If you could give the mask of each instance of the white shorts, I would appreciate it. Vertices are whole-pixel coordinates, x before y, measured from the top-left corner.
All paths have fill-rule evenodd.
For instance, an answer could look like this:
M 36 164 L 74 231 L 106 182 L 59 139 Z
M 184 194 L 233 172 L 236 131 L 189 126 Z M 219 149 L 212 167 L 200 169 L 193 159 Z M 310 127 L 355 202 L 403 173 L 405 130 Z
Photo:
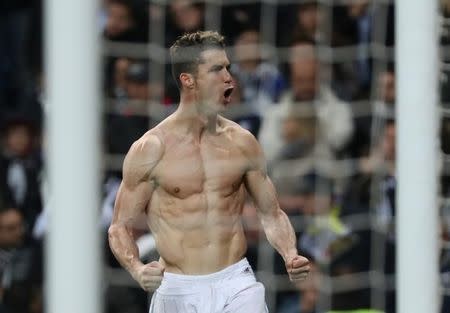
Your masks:
M 257 282 L 250 265 L 245 258 L 240 261 L 218 272 L 206 275 L 184 275 L 169 273 L 165 272 L 161 285 L 154 293 L 151 302 L 149 313 L 264 313 L 268 312 L 265 302 L 265 288 L 261 283 Z

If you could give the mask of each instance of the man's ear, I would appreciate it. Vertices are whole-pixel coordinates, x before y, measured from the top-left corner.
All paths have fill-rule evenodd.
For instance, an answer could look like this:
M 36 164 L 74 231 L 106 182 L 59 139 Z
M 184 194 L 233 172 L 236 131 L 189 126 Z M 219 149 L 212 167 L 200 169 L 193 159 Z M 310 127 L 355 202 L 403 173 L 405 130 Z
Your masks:
M 183 87 L 185 87 L 189 89 L 193 89 L 195 86 L 195 81 L 193 75 L 189 73 L 181 73 L 179 78 L 180 78 L 181 83 Z

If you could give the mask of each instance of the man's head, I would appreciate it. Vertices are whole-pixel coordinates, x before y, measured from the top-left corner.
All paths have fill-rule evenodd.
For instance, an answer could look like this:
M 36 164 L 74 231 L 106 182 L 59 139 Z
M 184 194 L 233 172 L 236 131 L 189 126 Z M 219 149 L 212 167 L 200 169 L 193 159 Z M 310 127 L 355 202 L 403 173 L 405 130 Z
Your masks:
M 315 55 L 313 45 L 309 43 L 297 43 L 291 46 L 290 62 L 291 84 L 294 97 L 296 101 L 310 101 L 315 99 L 318 90 L 317 81 L 317 76 L 319 69 L 319 63 Z
M 149 64 L 145 62 L 132 62 L 128 67 L 126 73 L 126 89 L 129 99 L 133 100 L 137 100 L 146 101 L 150 99 L 158 99 L 163 96 L 163 87 L 162 83 L 151 78 L 149 67 Z
M 304 196 L 304 205 L 302 209 L 303 213 L 307 215 L 320 215 L 329 213 L 332 205 L 333 182 L 330 178 L 323 175 L 314 171 L 313 171 L 301 177 L 300 177 L 298 194 Z
M 389 69 L 388 70 L 381 72 L 378 78 L 378 82 L 379 96 L 381 100 L 388 104 L 394 105 L 396 97 L 395 84 L 395 75 L 393 70 Z
M 296 16 L 298 25 L 303 32 L 310 38 L 314 38 L 317 30 L 321 22 L 323 15 L 318 4 L 314 1 L 299 4 L 297 9 Z
M 149 77 L 148 64 L 140 62 L 136 62 L 131 64 L 127 69 L 126 76 L 126 82 L 127 80 L 126 87 L 127 93 L 129 98 L 133 100 L 144 100 L 142 101 L 148 100 L 149 96 Z
M 25 230 L 24 220 L 21 212 L 17 209 L 13 207 L 8 207 L 0 210 L 0 248 L 12 248 L 20 246 L 24 240 Z
M 313 104 L 309 102 L 302 102 L 292 107 L 286 112 L 282 122 L 281 129 L 283 139 L 287 143 L 292 143 L 302 141 L 306 144 L 314 144 L 316 138 L 316 134 L 317 122 L 316 113 Z
M 172 73 L 180 89 L 183 87 L 180 77 L 182 73 L 188 73 L 193 75 L 197 74 L 198 67 L 200 63 L 205 62 L 201 55 L 204 51 L 213 49 L 220 50 L 224 50 L 225 46 L 225 38 L 216 32 L 208 31 L 199 31 L 197 32 L 185 34 L 177 39 L 174 44 L 170 48 L 170 54 L 172 66 Z
M 19 157 L 24 157 L 31 151 L 33 143 L 33 134 L 34 128 L 31 121 L 26 118 L 22 118 L 13 118 L 7 121 L 6 124 L 4 137 L 5 145 L 6 150 L 13 155 Z
M 130 1 L 124 0 L 109 0 L 107 6 L 108 16 L 105 31 L 106 36 L 111 39 L 113 39 L 125 33 L 135 26 L 135 20 L 133 14 L 133 10 Z
M 200 31 L 186 34 L 177 39 L 170 49 L 172 65 L 172 73 L 182 93 L 184 92 L 189 93 L 195 97 L 195 101 L 208 106 L 220 104 L 226 105 L 231 101 L 232 83 L 232 78 L 228 70 L 230 65 L 225 49 L 224 37 L 215 32 L 209 31 Z
M 203 22 L 204 16 L 204 5 L 201 3 L 189 0 L 176 0 L 171 2 L 169 7 L 171 14 L 172 20 L 178 29 L 184 32 L 191 32 L 201 28 Z
M 237 62 L 254 62 L 258 63 L 261 57 L 260 52 L 260 35 L 258 31 L 254 29 L 248 29 L 241 32 L 235 40 L 234 55 Z

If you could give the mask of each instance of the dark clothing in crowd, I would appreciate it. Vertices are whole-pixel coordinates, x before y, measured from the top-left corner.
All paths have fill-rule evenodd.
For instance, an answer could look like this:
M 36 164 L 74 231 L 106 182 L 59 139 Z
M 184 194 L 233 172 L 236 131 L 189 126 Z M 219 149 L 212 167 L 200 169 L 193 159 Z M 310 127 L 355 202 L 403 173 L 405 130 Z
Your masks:
M 40 185 L 40 174 L 42 167 L 41 159 L 33 156 L 24 159 L 20 158 L 11 158 L 6 155 L 4 155 L 0 157 L 0 184 L 2 184 L 5 195 L 5 201 L 6 203 L 18 208 L 24 216 L 28 230 L 30 230 L 42 209 L 42 203 Z

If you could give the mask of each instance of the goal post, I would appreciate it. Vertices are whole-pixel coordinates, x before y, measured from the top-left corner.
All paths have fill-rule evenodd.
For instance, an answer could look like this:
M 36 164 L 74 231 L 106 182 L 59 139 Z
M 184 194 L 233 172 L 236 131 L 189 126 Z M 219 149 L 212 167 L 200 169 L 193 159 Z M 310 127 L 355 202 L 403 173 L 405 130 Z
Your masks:
M 100 231 L 98 226 L 100 153 L 100 101 L 99 35 L 96 25 L 97 7 L 98 1 L 90 0 L 46 0 L 45 5 L 45 26 L 46 100 L 48 109 L 46 134 L 47 138 L 46 149 L 51 191 L 51 212 L 49 220 L 49 229 L 46 240 L 46 263 L 45 267 L 46 297 L 46 309 L 51 313 L 100 313 L 103 297 L 100 292 L 100 267 L 101 263 L 100 244 Z
M 397 138 L 397 174 L 398 178 L 397 211 L 397 308 L 399 313 L 423 312 L 437 313 L 440 295 L 439 291 L 438 268 L 438 204 L 437 200 L 438 190 L 438 51 L 438 1 L 420 0 L 413 1 L 399 0 L 396 4 L 396 42 L 397 104 L 396 112 L 398 129 Z

